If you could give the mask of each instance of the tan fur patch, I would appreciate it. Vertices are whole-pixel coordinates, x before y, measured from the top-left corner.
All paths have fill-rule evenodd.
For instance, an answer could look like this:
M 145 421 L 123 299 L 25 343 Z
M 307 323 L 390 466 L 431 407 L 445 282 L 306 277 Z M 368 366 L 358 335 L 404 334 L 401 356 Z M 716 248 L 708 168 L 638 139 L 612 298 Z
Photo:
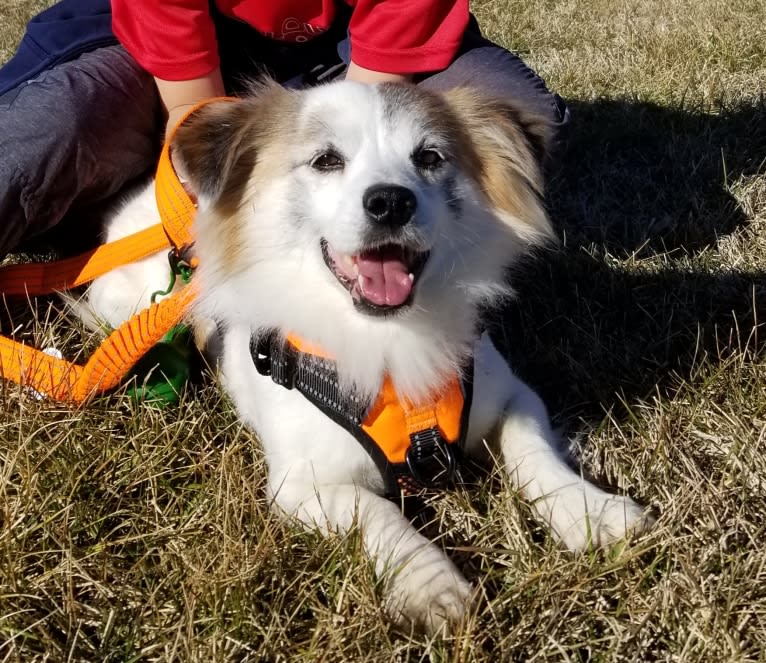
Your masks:
M 548 144 L 550 131 L 542 118 L 525 113 L 502 101 L 487 98 L 468 88 L 457 88 L 444 93 L 444 97 L 452 111 L 457 115 L 464 130 L 457 133 L 455 138 L 460 142 L 459 157 L 465 159 L 464 171 L 475 176 L 480 187 L 504 220 L 521 222 L 526 228 L 514 224 L 518 231 L 532 239 L 546 240 L 554 235 L 542 202 L 543 184 L 541 161 Z
M 187 173 L 193 190 L 211 201 L 210 207 L 197 225 L 198 235 L 210 233 L 212 241 L 206 241 L 204 245 L 217 251 L 219 255 L 210 257 L 221 268 L 232 274 L 244 267 L 243 254 L 246 249 L 242 228 L 249 218 L 241 211 L 248 208 L 248 202 L 260 188 L 259 179 L 284 169 L 284 149 L 279 149 L 280 142 L 290 135 L 290 128 L 294 127 L 299 106 L 299 95 L 275 83 L 264 83 L 253 88 L 251 95 L 237 102 L 211 103 L 192 115 L 179 129 L 176 135 L 173 148 L 181 169 Z

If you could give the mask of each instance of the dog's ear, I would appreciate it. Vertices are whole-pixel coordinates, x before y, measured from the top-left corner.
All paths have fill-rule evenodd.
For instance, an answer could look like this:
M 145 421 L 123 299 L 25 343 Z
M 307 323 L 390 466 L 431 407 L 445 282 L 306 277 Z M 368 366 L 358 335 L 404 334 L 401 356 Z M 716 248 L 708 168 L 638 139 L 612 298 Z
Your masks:
M 214 101 L 204 105 L 188 116 L 177 128 L 171 144 L 171 152 L 174 165 L 180 177 L 188 182 L 193 193 L 213 206 L 233 209 L 238 206 L 257 161 L 258 154 L 277 119 L 283 116 L 278 107 L 290 93 L 276 83 L 262 83 L 252 89 L 251 94 L 241 100 L 226 100 Z
M 171 143 L 171 153 L 174 166 L 180 178 L 189 184 L 193 194 L 215 204 L 225 192 L 232 193 L 242 187 L 253 165 L 246 156 L 245 142 L 250 122 L 250 104 L 243 101 L 222 101 L 209 102 L 189 115 L 177 128 Z
M 553 231 L 543 204 L 544 185 L 543 166 L 552 144 L 553 128 L 544 118 L 519 108 L 503 100 L 487 97 L 469 88 L 455 88 L 444 93 L 445 98 L 467 133 L 467 139 L 476 158 L 477 179 L 481 189 L 486 194 L 499 216 L 522 233 L 537 241 L 544 241 L 553 238 Z

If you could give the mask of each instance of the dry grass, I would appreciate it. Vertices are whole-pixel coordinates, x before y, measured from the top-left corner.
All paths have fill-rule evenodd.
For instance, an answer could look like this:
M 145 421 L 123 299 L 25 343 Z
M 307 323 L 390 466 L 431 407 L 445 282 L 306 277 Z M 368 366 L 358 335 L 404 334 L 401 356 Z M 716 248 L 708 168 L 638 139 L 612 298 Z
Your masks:
M 24 30 L 25 25 L 29 17 L 41 11 L 52 4 L 51 0 L 0 0 L 0 37 L 0 62 L 4 62 L 12 56 Z
M 263 497 L 264 467 L 256 441 L 239 424 L 213 384 L 189 392 L 180 406 L 161 411 L 135 406 L 119 393 L 81 410 L 32 401 L 7 384 L 0 396 L 0 659 L 12 661 L 242 661 L 757 661 L 766 657 L 766 373 L 763 320 L 766 315 L 766 6 L 755 0 L 625 0 L 555 1 L 481 0 L 474 7 L 492 37 L 521 51 L 571 103 L 574 117 L 570 147 L 550 188 L 550 208 L 561 229 L 562 246 L 518 271 L 520 302 L 502 315 L 496 333 L 521 373 L 542 392 L 587 472 L 656 506 L 660 517 L 654 533 L 634 545 L 574 556 L 559 550 L 500 479 L 466 493 L 449 494 L 437 504 L 444 544 L 485 596 L 476 618 L 452 642 L 436 643 L 393 632 L 381 618 L 378 586 L 354 536 L 325 540 L 272 518 Z M 0 57 L 9 55 L 23 18 L 36 3 L 0 2 Z M 40 345 L 72 326 L 44 317 L 26 333 Z M 75 351 L 84 340 L 75 326 L 68 344 Z

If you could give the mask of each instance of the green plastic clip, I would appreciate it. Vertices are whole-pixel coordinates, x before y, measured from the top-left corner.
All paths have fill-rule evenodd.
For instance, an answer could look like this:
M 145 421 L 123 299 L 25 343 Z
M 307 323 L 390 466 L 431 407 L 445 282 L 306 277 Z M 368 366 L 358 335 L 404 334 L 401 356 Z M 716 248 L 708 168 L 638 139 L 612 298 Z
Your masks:
M 135 364 L 129 375 L 129 379 L 135 379 L 135 386 L 128 389 L 128 394 L 135 400 L 161 407 L 178 403 L 183 386 L 188 382 L 191 373 L 190 364 L 192 341 L 191 329 L 182 324 L 172 329 Z

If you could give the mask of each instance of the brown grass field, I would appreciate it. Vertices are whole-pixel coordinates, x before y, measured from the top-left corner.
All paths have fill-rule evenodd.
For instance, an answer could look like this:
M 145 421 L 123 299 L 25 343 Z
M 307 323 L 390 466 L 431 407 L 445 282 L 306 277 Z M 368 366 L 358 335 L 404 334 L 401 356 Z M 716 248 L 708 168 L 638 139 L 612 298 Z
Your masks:
M 395 632 L 382 617 L 380 588 L 354 534 L 325 540 L 270 515 L 263 490 L 264 463 L 256 440 L 238 421 L 212 381 L 185 394 L 181 404 L 161 411 L 133 404 L 119 391 L 80 409 L 32 400 L 7 383 L 0 392 L 0 661 L 450 661 L 668 661 L 710 663 L 766 660 L 766 185 L 766 5 L 760 0 L 477 0 L 473 7 L 489 37 L 520 52 L 571 105 L 573 120 L 569 148 L 549 186 L 549 207 L 562 244 L 516 270 L 519 301 L 502 313 L 496 332 L 518 372 L 540 391 L 586 473 L 655 507 L 659 516 L 654 532 L 632 544 L 576 555 L 558 549 L 515 493 L 498 479 L 472 490 L 447 494 L 436 503 L 443 544 L 483 596 L 475 616 L 448 642 Z M 74 348 L 92 343 L 73 322 L 60 318 L 55 301 L 43 301 L 32 316 L 27 306 L 14 308 L 18 335 L 42 347 L 53 342 Z M 45 2 L 0 0 L 0 62 L 10 56 L 28 17 Z

